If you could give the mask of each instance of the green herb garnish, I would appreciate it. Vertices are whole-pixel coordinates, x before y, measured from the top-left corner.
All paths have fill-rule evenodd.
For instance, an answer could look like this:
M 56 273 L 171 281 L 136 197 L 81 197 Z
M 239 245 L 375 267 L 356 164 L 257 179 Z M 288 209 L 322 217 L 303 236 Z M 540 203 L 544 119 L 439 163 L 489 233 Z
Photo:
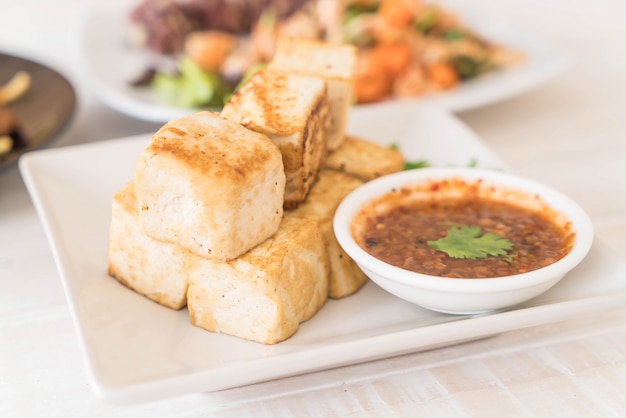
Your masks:
M 363 4 L 352 4 L 348 5 L 344 13 L 343 22 L 344 24 L 354 18 L 363 14 L 376 13 L 379 7 L 379 4 L 373 3 L 369 4 L 365 3 Z
M 428 162 L 426 160 L 408 161 L 405 160 L 404 167 L 403 165 L 403 170 L 409 170 L 414 169 L 425 168 L 430 166 Z
M 414 23 L 414 27 L 421 33 L 426 34 L 435 27 L 439 19 L 439 15 L 436 8 L 432 6 L 426 6 L 421 14 L 417 18 Z
M 507 251 L 513 247 L 512 243 L 499 235 L 491 233 L 483 234 L 480 227 L 460 226 L 462 227 L 451 227 L 447 232 L 447 236 L 435 241 L 427 241 L 428 246 L 436 250 L 444 252 L 453 258 L 475 259 L 484 258 L 488 256 L 507 256 Z
M 447 41 L 451 41 L 451 42 L 460 40 L 465 38 L 465 34 L 460 30 L 455 28 L 452 28 L 447 30 L 442 34 L 442 38 Z
M 411 161 L 405 160 L 403 168 L 403 170 L 407 170 L 423 168 L 430 167 L 430 163 L 428 161 L 424 160 L 417 160 Z M 400 151 L 400 146 L 396 143 L 391 143 L 389 146 L 390 148 L 395 150 Z
M 467 80 L 476 77 L 485 71 L 488 67 L 488 63 L 485 59 L 481 60 L 476 59 L 465 55 L 460 55 L 455 57 L 451 59 L 451 64 L 463 80 Z
M 151 87 L 153 91 L 169 104 L 185 108 L 192 108 L 204 106 L 219 106 L 223 105 L 222 98 L 226 92 L 226 87 L 217 74 L 203 70 L 188 57 L 182 57 L 178 63 L 180 73 L 174 75 L 163 73 L 156 73 L 151 83 Z

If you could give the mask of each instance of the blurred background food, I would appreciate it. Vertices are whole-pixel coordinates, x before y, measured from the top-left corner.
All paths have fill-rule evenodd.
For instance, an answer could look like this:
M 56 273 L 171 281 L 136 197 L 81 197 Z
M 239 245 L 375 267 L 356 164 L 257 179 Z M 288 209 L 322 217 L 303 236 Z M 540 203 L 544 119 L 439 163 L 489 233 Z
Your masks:
M 10 103 L 17 100 L 25 94 L 29 88 L 31 81 L 30 74 L 25 71 L 18 71 L 4 84 L 0 86 L 0 161 L 13 150 L 21 148 L 26 145 L 16 116 L 13 110 L 10 106 Z
M 399 98 L 413 97 L 454 88 L 458 84 L 520 61 L 523 57 L 521 53 L 498 44 L 498 40 L 485 39 L 468 27 L 451 11 L 435 3 L 418 0 L 143 0 L 130 11 L 131 28 L 129 38 L 133 47 L 149 52 L 158 59 L 146 64 L 146 72 L 132 82 L 135 86 L 152 88 L 168 104 L 183 107 L 221 106 L 248 76 L 265 65 L 273 56 L 276 40 L 279 36 L 322 40 L 333 43 L 348 43 L 358 47 L 359 53 L 355 85 L 355 99 L 357 103 L 367 103 Z

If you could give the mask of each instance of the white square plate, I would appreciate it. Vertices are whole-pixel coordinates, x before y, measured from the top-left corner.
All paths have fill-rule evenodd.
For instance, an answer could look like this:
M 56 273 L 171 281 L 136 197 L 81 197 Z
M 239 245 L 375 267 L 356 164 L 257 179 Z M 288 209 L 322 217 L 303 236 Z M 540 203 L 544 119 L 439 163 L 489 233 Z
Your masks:
M 132 178 L 136 159 L 149 140 L 148 135 L 70 147 L 35 151 L 24 155 L 20 161 L 20 169 L 49 238 L 69 302 L 92 387 L 105 400 L 118 403 L 137 402 L 190 393 L 214 391 L 422 350 L 486 336 L 505 331 L 569 318 L 626 304 L 626 263 L 596 242 L 586 260 L 550 291 L 526 304 L 507 311 L 474 317 L 451 316 L 425 310 L 388 294 L 370 282 L 356 294 L 342 300 L 330 301 L 289 340 L 272 346 L 266 346 L 224 335 L 213 334 L 190 325 L 187 310 L 172 311 L 132 292 L 107 275 L 107 244 L 112 194 Z M 479 166 L 505 169 L 504 165 L 457 119 L 435 108 L 396 106 L 376 111 L 360 110 L 352 113 L 348 132 L 386 144 L 396 143 L 410 160 L 425 159 L 433 165 L 466 165 L 475 160 Z
M 146 55 L 137 49 L 129 46 L 127 25 L 130 6 L 120 3 L 110 4 L 86 12 L 74 37 L 77 41 L 77 64 L 96 95 L 109 106 L 123 113 L 140 119 L 163 123 L 190 113 L 189 109 L 174 107 L 163 103 L 151 89 L 133 87 L 129 83 L 144 73 L 149 60 Z M 447 9 L 456 13 L 465 24 L 487 39 L 520 51 L 525 57 L 522 63 L 498 70 L 464 83 L 451 90 L 414 99 L 402 100 L 406 105 L 421 103 L 435 105 L 454 112 L 467 110 L 497 102 L 531 90 L 557 76 L 570 66 L 572 60 L 565 52 L 533 36 L 526 30 L 519 30 L 473 7 L 472 1 L 447 0 L 444 5 Z M 377 108 L 387 106 L 390 101 L 361 106 Z M 122 29 L 111 31 L 113 27 Z

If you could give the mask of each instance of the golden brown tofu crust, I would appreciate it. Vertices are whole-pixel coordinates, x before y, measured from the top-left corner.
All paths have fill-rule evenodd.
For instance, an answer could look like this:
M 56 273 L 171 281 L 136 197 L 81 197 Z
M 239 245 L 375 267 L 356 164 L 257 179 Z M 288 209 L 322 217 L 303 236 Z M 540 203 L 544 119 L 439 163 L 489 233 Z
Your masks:
M 327 154 L 327 140 L 331 121 L 330 106 L 328 99 L 326 82 L 321 78 L 287 73 L 279 71 L 263 70 L 254 75 L 226 104 L 221 113 L 223 117 L 240 123 L 248 129 L 265 134 L 277 145 L 282 154 L 286 180 L 284 208 L 294 208 L 305 199 Z
M 146 150 L 154 154 L 169 155 L 170 159 L 182 161 L 190 169 L 202 175 L 209 175 L 217 177 L 233 177 L 233 181 L 240 181 L 248 171 L 257 171 L 266 165 L 269 160 L 275 158 L 274 150 L 266 146 L 261 146 L 265 140 L 250 141 L 248 136 L 262 138 L 257 132 L 246 132 L 244 136 L 239 126 L 233 125 L 225 121 L 214 127 L 191 122 L 184 118 L 163 125 L 154 135 Z M 243 148 L 252 149 L 252 152 L 238 152 Z
M 351 136 L 346 136 L 345 140 L 339 148 L 328 154 L 325 163 L 325 167 L 350 174 L 364 181 L 368 181 L 381 176 L 397 172 L 402 170 L 404 166 L 404 157 L 400 152 L 390 147 L 385 147 L 364 139 Z
M 336 239 L 332 225 L 334 214 L 338 206 L 345 196 L 364 183 L 355 177 L 339 171 L 327 169 L 321 169 L 317 181 L 313 186 L 306 200 L 295 209 L 285 212 L 286 216 L 295 216 L 316 221 L 324 237 L 329 259 L 330 270 L 329 289 L 329 297 L 333 299 L 339 299 L 354 293 L 367 281 L 367 277 L 340 246 Z

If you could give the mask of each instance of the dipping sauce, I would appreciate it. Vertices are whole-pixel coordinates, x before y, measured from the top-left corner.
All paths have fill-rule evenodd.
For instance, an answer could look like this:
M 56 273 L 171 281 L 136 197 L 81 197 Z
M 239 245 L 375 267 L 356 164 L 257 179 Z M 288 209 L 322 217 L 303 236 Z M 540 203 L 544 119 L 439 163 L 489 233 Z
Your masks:
M 571 223 L 551 208 L 537 196 L 485 185 L 480 181 L 469 183 L 462 180 L 452 179 L 421 184 L 413 189 L 409 187 L 392 191 L 363 208 L 355 218 L 352 230 L 357 243 L 367 252 L 385 262 L 404 269 L 428 275 L 453 278 L 488 278 L 520 274 L 547 266 L 559 260 L 571 250 L 575 235 L 571 228 Z M 463 250 L 487 250 L 477 257 L 458 254 L 451 256 L 434 243 L 453 233 L 468 232 L 472 227 L 477 239 L 469 238 L 454 242 Z M 494 247 L 499 251 L 499 255 L 488 254 Z

